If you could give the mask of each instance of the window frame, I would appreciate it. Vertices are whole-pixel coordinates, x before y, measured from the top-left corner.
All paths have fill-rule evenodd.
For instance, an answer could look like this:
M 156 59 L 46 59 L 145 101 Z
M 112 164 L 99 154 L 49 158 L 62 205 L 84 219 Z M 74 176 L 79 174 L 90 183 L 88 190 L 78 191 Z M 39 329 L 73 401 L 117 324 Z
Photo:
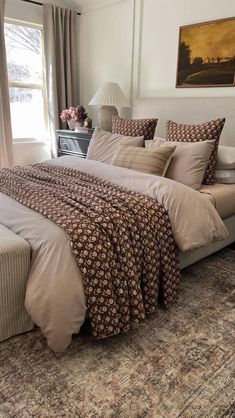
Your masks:
M 40 30 L 41 34 L 42 45 L 41 50 L 42 72 L 42 83 L 36 83 L 14 82 L 8 80 L 9 89 L 12 88 L 26 88 L 38 90 L 41 90 L 42 93 L 43 105 L 44 125 L 45 137 L 40 139 L 33 137 L 27 137 L 13 138 L 13 143 L 28 142 L 42 142 L 40 141 L 46 142 L 46 135 L 48 131 L 48 109 L 47 100 L 46 87 L 45 64 L 44 56 L 43 29 L 43 25 L 24 21 L 16 19 L 10 18 L 5 18 L 4 23 L 18 26 L 22 26 L 34 29 Z

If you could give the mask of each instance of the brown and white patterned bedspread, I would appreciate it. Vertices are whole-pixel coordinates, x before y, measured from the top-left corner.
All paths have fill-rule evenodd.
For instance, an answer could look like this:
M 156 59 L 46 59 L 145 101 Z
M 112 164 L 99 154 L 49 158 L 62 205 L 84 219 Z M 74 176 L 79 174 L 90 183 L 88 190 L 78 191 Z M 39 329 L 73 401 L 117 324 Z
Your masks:
M 180 273 L 178 254 L 167 212 L 155 199 L 126 189 L 80 171 L 65 167 L 55 166 L 43 163 L 30 167 L 17 167 L 13 169 L 5 169 L 1 171 L 0 182 L 0 191 L 27 207 L 41 214 L 65 230 L 69 237 L 72 250 L 82 274 L 88 310 L 91 320 L 93 335 L 98 338 L 106 337 L 129 329 L 131 322 L 142 322 L 147 314 L 156 311 L 160 295 L 165 306 L 169 306 L 176 294 Z

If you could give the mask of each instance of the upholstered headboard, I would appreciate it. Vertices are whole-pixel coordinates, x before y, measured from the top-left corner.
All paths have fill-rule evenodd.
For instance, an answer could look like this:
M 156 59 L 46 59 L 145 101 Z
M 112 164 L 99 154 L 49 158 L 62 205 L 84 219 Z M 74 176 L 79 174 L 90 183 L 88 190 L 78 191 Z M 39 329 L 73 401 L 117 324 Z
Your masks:
M 205 122 L 220 117 L 225 117 L 226 119 L 225 125 L 221 135 L 221 144 L 226 145 L 235 146 L 235 97 L 206 97 L 180 98 L 161 97 L 157 98 L 139 98 L 134 101 L 133 110 L 132 114 L 133 118 L 149 118 L 154 117 L 158 118 L 158 123 L 155 135 L 161 137 L 165 137 L 165 128 L 167 120 L 172 120 L 176 122 L 193 124 Z

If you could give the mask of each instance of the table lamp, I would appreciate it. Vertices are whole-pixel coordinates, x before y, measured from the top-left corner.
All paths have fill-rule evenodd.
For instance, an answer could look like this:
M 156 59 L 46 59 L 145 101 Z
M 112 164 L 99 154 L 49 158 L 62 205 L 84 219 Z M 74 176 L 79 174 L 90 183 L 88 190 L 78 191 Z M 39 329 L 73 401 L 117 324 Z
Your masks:
M 130 107 L 129 101 L 123 92 L 118 84 L 113 82 L 105 82 L 96 93 L 89 103 L 88 105 L 101 106 L 98 115 L 99 127 L 103 129 L 111 132 L 112 128 L 112 116 L 118 115 L 118 112 L 116 106 L 121 107 Z

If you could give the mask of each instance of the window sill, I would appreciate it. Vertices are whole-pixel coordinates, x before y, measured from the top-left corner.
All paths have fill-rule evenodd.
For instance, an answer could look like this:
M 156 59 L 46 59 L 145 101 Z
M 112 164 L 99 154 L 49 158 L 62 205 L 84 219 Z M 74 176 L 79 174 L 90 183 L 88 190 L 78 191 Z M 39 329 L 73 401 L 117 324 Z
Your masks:
M 34 145 L 44 144 L 49 145 L 49 142 L 46 140 L 39 140 L 32 138 L 22 138 L 20 139 L 13 139 L 13 144 L 36 144 Z

